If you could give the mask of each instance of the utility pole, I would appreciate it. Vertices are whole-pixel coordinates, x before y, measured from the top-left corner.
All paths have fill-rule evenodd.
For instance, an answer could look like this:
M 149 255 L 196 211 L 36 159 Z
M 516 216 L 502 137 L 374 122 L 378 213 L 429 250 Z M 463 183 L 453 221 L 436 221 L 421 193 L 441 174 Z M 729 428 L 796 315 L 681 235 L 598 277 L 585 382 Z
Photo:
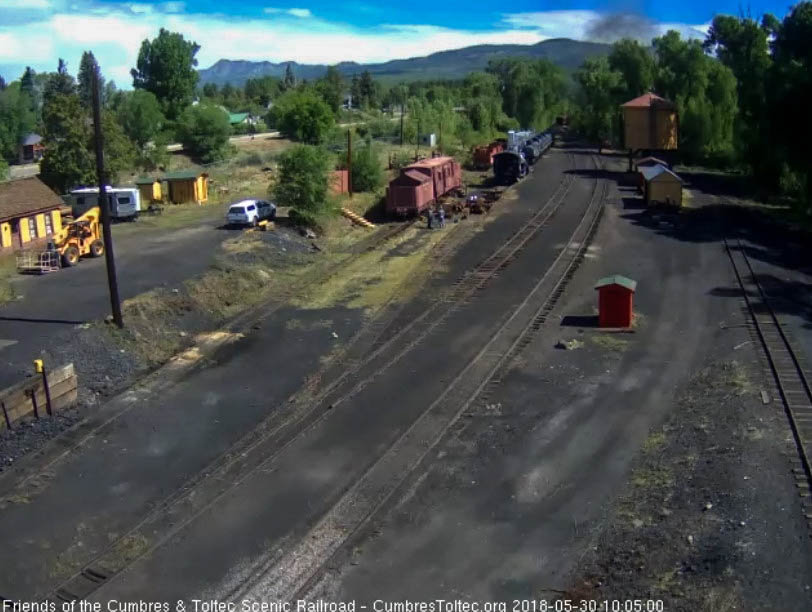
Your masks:
M 123 328 L 123 321 L 117 282 L 111 228 L 110 209 L 106 191 L 103 152 L 103 141 L 101 119 L 99 81 L 99 68 L 97 63 L 93 70 L 92 78 L 93 112 L 95 143 L 96 167 L 99 186 L 99 205 L 101 216 L 103 235 L 104 249 L 109 290 L 113 320 L 119 328 Z
M 347 134 L 347 141 L 348 145 L 347 160 L 348 182 L 348 191 L 349 197 L 351 200 L 353 196 L 352 181 L 352 144 L 351 131 L 352 130 L 348 129 Z
M 400 131 L 400 145 L 403 146 L 404 142 L 404 112 L 405 106 L 403 102 L 401 104 Z
M 420 121 L 418 117 L 417 121 L 416 140 L 416 150 L 415 160 L 416 162 L 419 158 L 419 153 L 420 131 Z

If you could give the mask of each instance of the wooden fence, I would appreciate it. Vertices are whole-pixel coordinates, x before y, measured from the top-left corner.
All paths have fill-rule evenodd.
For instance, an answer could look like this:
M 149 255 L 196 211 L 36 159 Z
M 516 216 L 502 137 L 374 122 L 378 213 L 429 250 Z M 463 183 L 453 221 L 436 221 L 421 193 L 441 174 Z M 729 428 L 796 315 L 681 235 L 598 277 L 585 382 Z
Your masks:
M 33 416 L 40 419 L 49 415 L 49 411 L 52 413 L 70 406 L 77 400 L 78 382 L 73 363 L 65 365 L 46 372 L 48 387 L 46 392 L 45 382 L 41 374 L 36 374 L 0 391 L 0 431 L 4 428 L 13 428 L 15 423 L 26 416 Z

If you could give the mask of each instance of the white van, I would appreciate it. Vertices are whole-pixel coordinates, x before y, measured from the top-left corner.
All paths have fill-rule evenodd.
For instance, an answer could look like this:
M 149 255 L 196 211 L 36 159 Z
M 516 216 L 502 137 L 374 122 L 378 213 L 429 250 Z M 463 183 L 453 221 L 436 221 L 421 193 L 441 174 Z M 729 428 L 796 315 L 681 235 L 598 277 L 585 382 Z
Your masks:
M 140 211 L 140 195 L 137 188 L 115 188 L 107 186 L 106 191 L 110 205 L 109 208 L 112 219 L 121 220 L 136 220 Z M 93 207 L 98 206 L 99 200 L 99 189 L 96 187 L 75 189 L 69 192 L 68 196 L 74 219 Z

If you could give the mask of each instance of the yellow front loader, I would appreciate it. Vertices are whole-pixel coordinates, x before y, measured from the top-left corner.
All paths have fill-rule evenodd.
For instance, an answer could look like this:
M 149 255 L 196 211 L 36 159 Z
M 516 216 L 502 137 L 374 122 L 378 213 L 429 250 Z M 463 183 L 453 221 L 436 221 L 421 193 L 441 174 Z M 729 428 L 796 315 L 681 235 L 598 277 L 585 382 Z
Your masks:
M 56 270 L 62 267 L 71 267 L 77 264 L 81 257 L 85 256 L 100 257 L 104 252 L 104 245 L 101 238 L 100 215 L 100 207 L 92 207 L 79 217 L 63 226 L 61 230 L 52 236 L 45 251 L 36 252 L 30 251 L 22 253 L 17 257 L 17 267 L 20 272 L 27 273 L 42 273 Z

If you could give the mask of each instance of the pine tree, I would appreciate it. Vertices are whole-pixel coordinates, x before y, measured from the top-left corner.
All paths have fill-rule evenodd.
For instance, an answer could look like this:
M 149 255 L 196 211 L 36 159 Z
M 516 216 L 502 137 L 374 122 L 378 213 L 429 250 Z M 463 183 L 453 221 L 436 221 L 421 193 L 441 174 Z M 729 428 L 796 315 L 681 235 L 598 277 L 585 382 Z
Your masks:
M 103 77 L 101 76 L 99 67 L 92 52 L 86 50 L 82 56 L 78 76 L 78 92 L 81 102 L 85 107 L 90 108 L 92 104 L 92 78 L 94 70 L 98 76 L 100 94 L 102 98 L 105 91 L 105 82 Z
M 283 82 L 283 90 L 289 90 L 295 87 L 296 81 L 292 66 L 289 62 L 286 68 L 285 76 Z

